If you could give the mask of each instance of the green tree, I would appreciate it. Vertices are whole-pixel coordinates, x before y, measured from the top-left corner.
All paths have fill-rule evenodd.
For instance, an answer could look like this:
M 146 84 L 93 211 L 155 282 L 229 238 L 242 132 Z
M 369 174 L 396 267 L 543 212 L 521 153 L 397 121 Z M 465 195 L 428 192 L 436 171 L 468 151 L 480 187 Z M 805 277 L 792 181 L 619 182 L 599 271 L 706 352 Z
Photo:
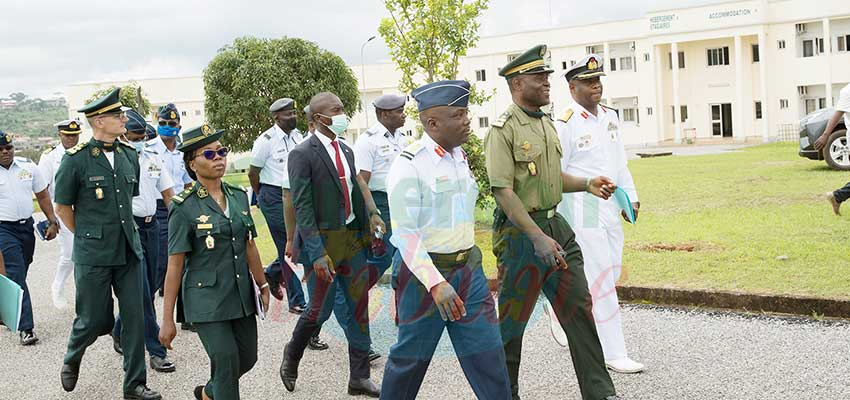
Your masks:
M 462 0 L 385 0 L 385 5 L 390 14 L 390 18 L 385 18 L 380 22 L 379 32 L 388 46 L 391 57 L 402 73 L 402 77 L 399 86 L 402 91 L 407 93 L 424 84 L 446 79 L 457 79 L 459 61 L 478 41 L 479 17 L 482 12 L 487 9 L 489 0 L 473 0 L 466 2 Z M 477 202 L 479 206 L 488 205 L 492 199 L 484 161 L 483 146 L 481 139 L 471 134 L 469 140 L 463 147 L 468 156 L 471 169 L 479 185 L 480 193 Z M 469 104 L 480 105 L 490 100 L 493 94 L 478 89 L 473 86 Z M 418 112 L 413 104 L 409 104 L 405 112 L 418 122 Z
M 302 110 L 312 96 L 320 92 L 329 91 L 339 96 L 349 116 L 359 109 L 359 92 L 356 79 L 351 70 L 339 56 L 318 47 L 315 43 L 296 38 L 266 39 L 250 37 L 241 37 L 220 49 L 204 71 L 205 105 L 208 122 L 214 127 L 228 131 L 222 141 L 236 151 L 250 150 L 256 137 L 271 126 L 272 121 L 268 108 L 276 99 L 286 97 L 294 99 L 299 113 L 298 127 L 302 132 L 307 129 Z
M 149 101 L 146 97 L 143 91 L 137 82 L 132 81 L 121 88 L 120 99 L 123 106 L 132 108 L 137 112 L 143 116 L 151 116 L 151 105 Z M 90 96 L 86 103 L 90 102 L 104 96 L 117 87 L 115 86 L 111 86 L 97 91 Z

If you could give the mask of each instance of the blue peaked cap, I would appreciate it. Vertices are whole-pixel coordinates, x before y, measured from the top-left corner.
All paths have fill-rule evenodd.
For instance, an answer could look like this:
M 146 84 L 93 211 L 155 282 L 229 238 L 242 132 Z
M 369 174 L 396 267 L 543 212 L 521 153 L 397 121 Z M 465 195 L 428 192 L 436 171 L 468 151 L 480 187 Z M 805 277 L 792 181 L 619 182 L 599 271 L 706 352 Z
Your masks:
M 468 107 L 470 92 L 470 83 L 462 80 L 445 80 L 426 84 L 412 91 L 411 95 L 418 102 L 418 109 L 420 112 L 433 107 L 441 106 Z
M 137 112 L 133 109 L 130 109 L 124 112 L 129 121 L 125 125 L 126 130 L 136 132 L 141 131 L 145 131 L 147 124 L 143 116 L 142 116 Z

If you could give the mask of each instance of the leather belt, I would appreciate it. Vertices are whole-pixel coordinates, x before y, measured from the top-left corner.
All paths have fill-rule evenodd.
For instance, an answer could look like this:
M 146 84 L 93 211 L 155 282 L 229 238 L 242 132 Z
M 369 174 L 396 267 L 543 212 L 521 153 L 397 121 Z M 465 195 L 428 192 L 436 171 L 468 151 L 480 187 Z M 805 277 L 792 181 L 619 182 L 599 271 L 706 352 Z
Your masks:
M 556 213 L 556 208 L 552 208 L 548 210 L 543 210 L 533 211 L 529 212 L 529 216 L 533 218 L 541 218 L 545 217 L 546 219 L 550 219 L 554 217 Z
M 27 223 L 28 220 L 29 222 L 29 218 L 25 219 L 23 219 L 15 221 L 0 221 L 0 224 L 17 225 L 21 225 Z

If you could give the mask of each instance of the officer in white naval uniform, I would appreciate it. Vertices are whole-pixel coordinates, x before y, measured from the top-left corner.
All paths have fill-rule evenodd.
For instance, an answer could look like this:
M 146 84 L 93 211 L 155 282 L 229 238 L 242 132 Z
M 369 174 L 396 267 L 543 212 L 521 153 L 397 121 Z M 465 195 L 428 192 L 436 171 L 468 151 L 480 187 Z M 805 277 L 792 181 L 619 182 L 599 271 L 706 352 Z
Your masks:
M 624 235 L 620 217 L 622 213 L 614 199 L 604 200 L 581 193 L 572 193 L 563 195 L 563 200 L 558 207 L 558 212 L 565 216 L 573 229 L 584 256 L 585 272 L 593 299 L 593 312 L 606 363 L 609 369 L 621 373 L 635 373 L 643 370 L 645 366 L 630 359 L 626 351 L 622 327 L 622 320 L 615 286 L 621 274 Z M 569 69 L 565 75 L 569 85 L 572 101 L 555 124 L 563 149 L 562 169 L 565 173 L 578 176 L 608 176 L 628 194 L 637 215 L 640 204 L 633 179 L 627 165 L 627 158 L 621 135 L 619 119 L 616 110 L 600 104 L 603 89 L 600 77 L 604 75 L 603 62 L 601 57 L 591 54 Z
M 79 141 L 79 136 L 82 130 L 80 121 L 68 119 L 53 125 L 57 128 L 60 143 L 44 152 L 40 158 L 38 166 L 48 184 L 49 194 L 52 203 L 55 198 L 54 187 L 55 176 L 66 150 L 76 146 Z M 60 247 L 60 255 L 54 280 L 51 286 L 53 304 L 57 308 L 62 309 L 68 306 L 65 291 L 65 286 L 69 276 L 73 276 L 74 266 L 72 259 L 74 234 L 64 227 L 63 223 L 59 220 L 60 227 L 58 236 Z

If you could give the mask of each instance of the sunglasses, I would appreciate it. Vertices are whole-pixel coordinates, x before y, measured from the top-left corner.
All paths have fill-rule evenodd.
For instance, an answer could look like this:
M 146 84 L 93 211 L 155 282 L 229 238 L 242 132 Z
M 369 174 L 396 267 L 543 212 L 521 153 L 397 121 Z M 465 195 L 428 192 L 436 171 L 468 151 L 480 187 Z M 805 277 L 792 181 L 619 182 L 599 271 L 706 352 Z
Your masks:
M 100 117 L 105 118 L 114 117 L 120 120 L 121 119 L 125 118 L 126 116 L 125 112 L 118 112 L 116 113 L 110 113 L 104 114 Z
M 163 126 L 168 125 L 168 126 L 173 128 L 178 126 L 179 124 L 177 121 L 173 120 L 166 121 L 164 120 L 159 120 L 158 123 L 159 126 Z
M 225 147 L 222 147 L 217 150 L 205 150 L 195 157 L 202 156 L 208 160 L 212 160 L 215 159 L 216 155 L 223 158 L 229 154 L 229 148 Z

